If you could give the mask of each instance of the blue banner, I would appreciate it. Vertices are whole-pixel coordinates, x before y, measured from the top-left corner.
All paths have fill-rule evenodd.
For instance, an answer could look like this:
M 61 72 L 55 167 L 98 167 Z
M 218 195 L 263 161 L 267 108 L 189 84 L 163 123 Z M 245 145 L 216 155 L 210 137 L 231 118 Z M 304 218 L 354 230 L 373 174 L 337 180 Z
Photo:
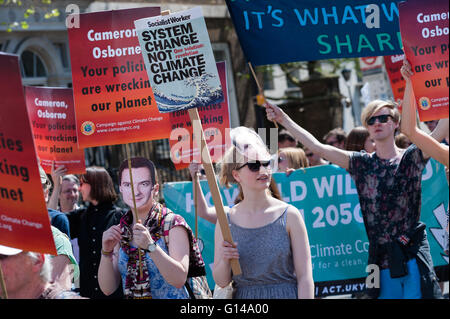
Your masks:
M 289 62 L 341 58 L 394 55 L 403 53 L 399 25 L 399 14 L 397 2 L 386 0 L 303 0 L 299 1 L 287 0 L 226 0 L 227 5 L 242 47 L 247 58 L 253 65 L 279 64 Z
M 313 269 L 313 276 L 316 287 L 316 296 L 323 296 L 335 294 L 349 294 L 364 291 L 368 253 L 368 242 L 356 188 L 352 179 L 345 170 L 334 165 L 325 165 L 298 170 L 288 176 L 282 172 L 273 175 L 281 192 L 284 201 L 297 207 L 304 218 L 310 244 Z M 449 197 L 449 189 L 446 179 L 444 166 L 432 159 L 427 164 L 422 177 L 422 201 L 421 220 L 427 225 L 428 235 L 434 266 L 448 266 L 448 257 L 443 252 L 444 240 L 443 236 L 447 221 L 445 213 L 448 207 Z M 165 183 L 163 189 L 165 202 L 168 208 L 182 215 L 193 230 L 195 224 L 194 205 L 191 182 Z M 214 259 L 214 225 L 199 218 L 199 235 L 203 257 L 207 266 L 208 283 L 212 289 L 215 285 L 212 276 L 212 267 Z M 232 206 L 238 194 L 237 186 L 229 189 L 220 188 L 224 206 Z M 201 181 L 201 186 L 209 206 L 213 206 L 211 195 L 206 181 Z

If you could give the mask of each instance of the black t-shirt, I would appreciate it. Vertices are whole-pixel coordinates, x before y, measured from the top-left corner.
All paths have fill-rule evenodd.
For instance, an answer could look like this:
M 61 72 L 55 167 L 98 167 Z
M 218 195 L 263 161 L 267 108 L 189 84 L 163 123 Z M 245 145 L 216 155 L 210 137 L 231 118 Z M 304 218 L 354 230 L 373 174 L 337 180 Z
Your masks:
M 102 299 L 109 298 L 114 299 L 123 298 L 123 294 L 121 285 L 115 293 L 109 296 L 104 295 L 99 286 L 98 279 L 98 270 L 101 258 L 102 240 L 103 232 L 110 228 L 111 226 L 119 224 L 120 219 L 124 212 L 112 203 L 101 203 L 96 206 L 89 203 L 88 208 L 83 208 L 70 212 L 68 216 L 72 238 L 78 238 L 80 261 L 80 295 L 93 299 Z

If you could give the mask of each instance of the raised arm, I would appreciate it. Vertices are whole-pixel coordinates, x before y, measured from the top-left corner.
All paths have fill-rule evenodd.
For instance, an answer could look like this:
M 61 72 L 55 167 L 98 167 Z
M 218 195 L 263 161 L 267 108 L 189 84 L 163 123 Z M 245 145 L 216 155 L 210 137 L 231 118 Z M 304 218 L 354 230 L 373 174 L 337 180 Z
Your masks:
M 216 212 L 215 207 L 208 207 L 206 199 L 201 188 L 199 179 L 194 177 L 200 169 L 200 164 L 192 162 L 189 166 L 189 170 L 192 178 L 193 188 L 196 187 L 197 199 L 197 212 L 200 217 L 216 225 L 217 220 L 217 216 Z
M 47 207 L 51 209 L 58 210 L 59 197 L 61 192 L 61 189 L 62 177 L 66 174 L 67 170 L 64 166 L 61 166 L 57 168 L 55 167 L 55 163 L 53 160 L 52 165 L 51 174 L 53 182 L 53 190 L 51 195 L 47 204 Z
M 345 169 L 348 169 L 350 156 L 350 152 L 319 142 L 314 136 L 294 122 L 290 117 L 277 106 L 270 104 L 266 104 L 266 108 L 267 118 L 271 121 L 276 121 L 282 125 L 298 140 L 306 147 L 314 153 L 318 154 L 322 157 L 339 166 Z
M 118 267 L 118 263 L 119 243 L 121 239 L 121 230 L 119 225 L 114 225 L 107 230 L 103 233 L 102 242 L 102 247 L 101 258 L 98 271 L 98 280 L 100 288 L 105 295 L 110 295 L 116 291 L 119 286 L 121 281 L 120 274 Z
M 402 75 L 406 81 L 405 90 L 402 108 L 402 114 L 401 129 L 403 133 L 407 135 L 409 139 L 421 149 L 424 153 L 424 157 L 431 156 L 443 164 L 448 168 L 449 162 L 449 147 L 438 142 L 448 135 L 448 119 L 441 120 L 431 136 L 430 136 L 416 126 L 416 103 L 411 80 L 413 73 L 408 62 L 405 60 L 404 64 L 401 69 Z
M 430 135 L 436 140 L 439 141 L 437 142 L 444 140 L 442 139 L 447 139 L 448 141 L 449 133 L 449 118 L 443 118 L 445 119 L 440 119 L 437 126 L 436 127 Z

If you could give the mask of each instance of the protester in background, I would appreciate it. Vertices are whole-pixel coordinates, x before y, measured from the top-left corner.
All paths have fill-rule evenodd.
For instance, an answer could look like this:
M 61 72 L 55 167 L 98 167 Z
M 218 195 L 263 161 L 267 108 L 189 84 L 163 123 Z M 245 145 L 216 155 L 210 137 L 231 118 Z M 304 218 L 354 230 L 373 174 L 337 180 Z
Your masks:
M 294 171 L 301 168 L 309 167 L 309 163 L 305 153 L 302 148 L 297 148 L 289 147 L 287 148 L 283 148 L 278 150 L 278 172 L 284 172 L 288 176 Z
M 56 282 L 66 289 L 70 290 L 72 287 L 72 282 L 78 278 L 79 274 L 79 270 L 78 263 L 74 256 L 70 240 L 67 233 L 70 233 L 69 228 L 69 222 L 65 214 L 55 210 L 48 209 L 50 220 L 51 218 L 51 228 L 57 252 L 57 256 L 51 256 L 52 269 L 51 282 Z M 45 202 L 48 202 L 48 195 L 51 187 L 51 183 L 43 168 L 39 164 L 39 170 L 41 182 L 43 189 Z
M 406 82 L 404 96 L 404 100 L 402 108 L 402 117 L 401 129 L 420 149 L 444 165 L 448 172 L 449 166 L 449 146 L 439 142 L 424 132 L 416 126 L 416 112 L 417 108 L 414 94 L 412 86 L 412 82 L 411 78 L 414 74 L 408 61 L 404 59 L 404 63 L 401 69 L 402 75 Z M 433 127 L 436 131 L 443 132 L 448 140 L 449 130 L 449 118 L 445 119 L 441 119 L 437 125 Z M 449 236 L 448 238 L 449 224 L 448 218 L 449 214 L 447 209 L 447 225 L 444 237 L 444 251 L 448 256 Z M 448 280 L 448 266 L 446 270 L 437 274 L 441 281 Z M 442 282 L 441 284 L 441 290 L 443 287 Z M 447 183 L 448 181 L 448 174 L 447 172 Z
M 39 253 L 27 252 L 17 249 L 0 245 L 0 266 L 2 270 L 6 288 L 7 297 L 11 299 L 84 299 L 76 293 L 61 287 L 56 283 L 51 283 L 52 273 L 52 268 L 50 256 Z M 4 299 L 3 290 L 0 288 L 0 297 Z
M 359 126 L 352 129 L 349 133 L 347 137 L 344 149 L 348 151 L 354 151 L 359 152 L 363 150 L 368 153 L 372 153 L 376 150 L 376 146 L 370 135 L 369 131 L 363 126 Z
M 57 283 L 66 290 L 71 290 L 73 287 L 73 283 L 78 279 L 79 275 L 79 268 L 78 263 L 75 258 L 72 250 L 72 246 L 70 241 L 66 234 L 63 233 L 53 226 L 51 228 L 57 252 L 57 256 L 50 256 L 52 265 L 52 274 L 50 282 Z
M 181 216 L 174 214 L 168 209 L 157 202 L 159 187 L 156 170 L 153 163 L 146 158 L 131 158 L 131 176 L 126 159 L 119 168 L 119 175 L 120 190 L 123 200 L 131 209 L 121 219 L 120 225 L 113 226 L 104 232 L 101 263 L 98 273 L 100 286 L 103 292 L 108 295 L 118 288 L 122 279 L 124 295 L 128 299 L 152 298 L 157 299 L 188 299 L 190 295 L 186 285 L 188 274 L 199 272 L 205 275 L 204 263 L 195 238 L 189 226 Z M 171 213 L 173 218 L 171 224 L 167 228 L 166 220 Z M 133 201 L 131 178 L 135 195 L 135 205 Z M 168 229 L 168 243 L 166 240 L 164 230 Z
M 309 163 L 310 167 L 317 166 L 326 165 L 330 164 L 329 162 L 324 159 L 317 153 L 315 153 L 305 146 L 303 146 L 304 151 Z
M 425 121 L 424 124 L 426 125 L 430 132 L 433 132 L 437 126 L 439 121 L 437 120 L 431 120 L 429 121 Z
M 297 146 L 297 142 L 291 133 L 286 130 L 283 129 L 279 131 L 278 138 L 278 148 L 295 147 Z
M 344 149 L 347 136 L 345 132 L 342 128 L 335 128 L 328 132 L 323 138 L 324 143 L 341 149 Z
M 79 203 L 80 195 L 79 191 L 80 185 L 79 179 L 74 175 L 70 174 L 66 176 L 67 169 L 63 165 L 56 168 L 53 161 L 51 175 L 54 185 L 52 193 L 49 202 L 48 207 L 66 213 L 80 208 L 78 204 Z
M 388 101 L 376 100 L 369 103 L 363 111 L 361 119 L 376 144 L 376 151 L 372 153 L 347 151 L 321 143 L 313 136 L 294 122 L 278 106 L 266 104 L 267 117 L 271 121 L 277 121 L 287 129 L 304 145 L 321 156 L 349 171 L 356 185 L 369 243 L 369 257 L 368 264 L 377 264 L 381 269 L 380 289 L 372 288 L 367 290 L 372 297 L 405 299 L 416 298 L 441 298 L 441 292 L 436 281 L 424 224 L 419 222 L 421 203 L 421 188 L 422 172 L 428 159 L 414 144 L 406 150 L 397 149 L 393 138 L 399 125 L 400 116 L 394 104 Z
M 395 142 L 396 146 L 402 149 L 406 149 L 407 148 L 412 144 L 408 137 L 405 134 L 401 133 L 397 133 L 395 137 Z
M 264 152 L 259 151 L 254 154 L 256 158 L 248 158 L 250 153 L 240 154 L 234 146 L 226 153 L 220 166 L 220 183 L 228 187 L 230 183 L 238 183 L 244 193 L 243 200 L 231 208 L 227 215 L 234 244 L 225 242 L 218 223 L 215 232 L 215 250 L 213 276 L 217 285 L 224 288 L 233 280 L 234 284 L 234 298 L 243 299 L 314 298 L 314 286 L 310 250 L 306 228 L 300 213 L 296 208 L 272 197 L 268 190 L 271 181 L 270 156 L 264 144 Z M 243 273 L 232 277 L 230 259 L 238 259 Z
M 67 214 L 70 223 L 72 238 L 78 238 L 80 261 L 80 295 L 94 299 L 113 298 L 123 298 L 122 290 L 118 289 L 115 293 L 108 296 L 104 295 L 100 289 L 97 278 L 101 255 L 102 243 L 102 236 L 104 231 L 112 226 L 118 224 L 123 214 L 122 210 L 113 204 L 117 199 L 117 195 L 114 188 L 113 182 L 108 172 L 103 167 L 88 167 L 85 174 L 81 175 L 80 180 L 80 192 L 84 201 L 88 203 L 87 207 L 75 210 Z
M 55 168 L 55 161 L 52 164 L 51 176 L 54 184 L 52 193 L 49 200 L 47 207 L 51 209 L 58 210 L 64 213 L 67 213 L 80 208 L 78 204 L 80 198 L 80 194 L 79 190 L 80 186 L 80 180 L 74 175 L 70 174 L 66 175 L 67 170 L 64 165 Z M 74 255 L 78 263 L 80 262 L 79 253 L 78 237 L 71 240 Z M 79 288 L 79 282 L 76 282 L 76 287 Z

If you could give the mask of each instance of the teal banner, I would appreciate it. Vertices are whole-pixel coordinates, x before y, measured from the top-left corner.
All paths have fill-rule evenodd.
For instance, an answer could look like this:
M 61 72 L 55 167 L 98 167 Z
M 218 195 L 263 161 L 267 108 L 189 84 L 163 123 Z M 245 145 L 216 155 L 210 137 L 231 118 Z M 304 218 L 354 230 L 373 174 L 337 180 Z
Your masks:
M 364 290 L 368 255 L 368 242 L 355 185 L 349 174 L 343 169 L 333 165 L 327 165 L 298 170 L 288 176 L 282 172 L 273 175 L 283 196 L 283 200 L 297 207 L 303 216 L 308 231 L 313 267 L 313 277 L 316 284 L 316 296 L 357 293 Z M 448 265 L 448 257 L 443 252 L 443 236 L 447 221 L 445 212 L 448 208 L 449 190 L 443 165 L 431 159 L 423 172 L 422 205 L 421 220 L 426 223 L 434 266 Z M 168 208 L 183 216 L 194 231 L 195 227 L 194 205 L 191 182 L 165 183 L 163 189 L 165 202 Z M 212 268 L 214 257 L 214 225 L 199 218 L 198 225 L 198 235 L 202 244 L 202 254 L 207 266 L 208 279 L 211 289 L 215 286 L 212 276 Z M 234 187 L 229 189 L 220 188 L 224 206 L 232 206 L 239 190 Z M 213 205 L 207 182 L 200 181 L 209 206 Z

